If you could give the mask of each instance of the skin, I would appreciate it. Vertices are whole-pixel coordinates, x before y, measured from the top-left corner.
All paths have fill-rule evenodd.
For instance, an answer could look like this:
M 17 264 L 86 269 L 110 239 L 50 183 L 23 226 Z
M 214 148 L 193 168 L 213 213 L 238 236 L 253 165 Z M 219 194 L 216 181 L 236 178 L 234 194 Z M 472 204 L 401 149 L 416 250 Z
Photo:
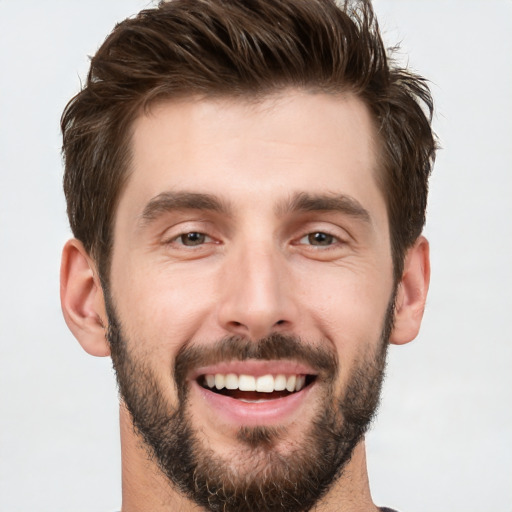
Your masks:
M 233 99 L 208 99 L 190 98 L 158 104 L 135 121 L 133 128 L 133 157 L 130 176 L 120 198 L 114 222 L 114 245 L 110 278 L 111 295 L 133 354 L 149 363 L 166 393 L 170 408 L 178 402 L 170 368 L 179 349 L 190 343 L 206 346 L 228 335 L 239 335 L 255 341 L 274 332 L 297 335 L 310 344 L 325 343 L 338 357 L 341 369 L 334 390 L 341 395 L 351 369 L 366 351 L 375 351 L 394 284 L 387 211 L 384 196 L 377 183 L 378 157 L 375 129 L 367 108 L 356 98 L 289 90 L 256 102 Z M 87 352 L 101 357 L 110 354 L 104 329 L 107 325 L 103 293 L 94 263 L 79 241 L 72 239 L 64 247 L 61 277 L 62 307 L 67 324 Z M 199 509 L 173 489 L 151 460 L 133 429 L 123 402 L 120 408 L 123 478 L 123 512 Z M 394 327 L 389 342 L 396 344 L 409 343 L 416 335 L 420 326 L 429 280 L 428 242 L 421 236 L 405 257 L 404 273 L 398 287 Z M 221 457 L 232 460 L 238 471 L 250 471 L 250 467 L 232 457 L 242 448 L 235 436 L 240 425 L 202 400 L 190 376 L 190 410 L 193 423 L 205 442 Z M 315 509 L 322 512 L 375 510 L 369 491 L 363 440 L 356 448 L 344 472 Z M 319 412 L 320 381 L 292 411 L 268 423 L 287 426 L 287 434 L 275 448 L 285 455 Z M 209 194 L 225 207 L 219 212 L 200 208 L 150 208 L 165 195 L 178 192 Z M 348 198 L 352 208 L 304 211 L 292 208 L 292 199 L 301 196 Z M 204 243 L 194 246 L 183 245 L 183 233 L 205 233 Z M 328 245 L 317 245 L 310 233 L 330 234 Z

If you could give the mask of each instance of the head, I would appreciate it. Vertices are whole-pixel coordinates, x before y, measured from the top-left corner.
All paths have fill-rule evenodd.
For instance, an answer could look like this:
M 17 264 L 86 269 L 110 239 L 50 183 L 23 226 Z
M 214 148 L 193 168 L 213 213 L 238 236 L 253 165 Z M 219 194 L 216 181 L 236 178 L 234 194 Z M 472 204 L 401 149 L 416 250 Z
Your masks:
M 296 510 L 299 502 L 305 511 L 317 503 L 341 476 L 376 410 L 388 343 L 411 341 L 418 329 L 428 285 L 428 245 L 420 235 L 424 223 L 428 182 L 435 146 L 429 120 L 432 106 L 424 80 L 394 65 L 385 51 L 369 1 L 341 5 L 329 0 L 286 1 L 174 0 L 119 24 L 94 56 L 84 89 L 68 103 L 62 119 L 65 165 L 64 184 L 71 226 L 77 241 L 68 244 L 63 263 L 63 307 L 68 324 L 87 350 L 97 355 L 111 352 L 125 409 L 153 459 L 174 488 L 210 510 Z

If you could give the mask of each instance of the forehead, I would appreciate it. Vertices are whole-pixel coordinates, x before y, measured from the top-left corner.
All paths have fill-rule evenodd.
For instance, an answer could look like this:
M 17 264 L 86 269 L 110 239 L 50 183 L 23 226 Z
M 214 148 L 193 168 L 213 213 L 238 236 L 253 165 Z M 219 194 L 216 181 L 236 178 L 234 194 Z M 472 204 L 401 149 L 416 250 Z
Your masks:
M 350 195 L 370 205 L 382 206 L 384 202 L 375 178 L 377 167 L 376 134 L 372 118 L 363 102 L 351 95 L 332 95 L 299 91 L 286 91 L 256 101 L 234 98 L 201 99 L 187 98 L 159 103 L 135 120 L 132 132 L 132 160 L 130 177 L 120 200 L 119 214 L 126 206 L 135 215 L 140 215 L 148 201 L 165 191 L 189 191 L 213 194 L 227 201 L 247 205 L 251 203 L 258 204 L 265 198 L 265 204 L 280 201 L 287 195 L 306 192 Z

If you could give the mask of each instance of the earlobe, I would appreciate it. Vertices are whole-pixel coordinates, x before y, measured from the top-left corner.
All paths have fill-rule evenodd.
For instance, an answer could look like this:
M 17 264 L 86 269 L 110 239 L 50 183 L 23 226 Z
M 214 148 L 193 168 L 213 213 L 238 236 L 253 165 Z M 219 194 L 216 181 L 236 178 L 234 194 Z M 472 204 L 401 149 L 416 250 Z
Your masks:
M 60 288 L 61 306 L 66 323 L 85 351 L 92 355 L 99 356 L 110 356 L 110 350 L 106 335 L 107 324 L 103 292 L 95 267 L 94 263 L 87 253 L 81 242 L 75 239 L 71 239 L 65 244 L 62 255 L 60 278 Z
M 420 236 L 414 245 L 406 253 L 402 278 L 398 286 L 395 307 L 395 313 L 394 326 L 390 338 L 390 343 L 397 344 L 404 344 L 413 340 L 418 334 L 422 319 L 429 285 L 430 276 L 429 244 L 425 237 Z

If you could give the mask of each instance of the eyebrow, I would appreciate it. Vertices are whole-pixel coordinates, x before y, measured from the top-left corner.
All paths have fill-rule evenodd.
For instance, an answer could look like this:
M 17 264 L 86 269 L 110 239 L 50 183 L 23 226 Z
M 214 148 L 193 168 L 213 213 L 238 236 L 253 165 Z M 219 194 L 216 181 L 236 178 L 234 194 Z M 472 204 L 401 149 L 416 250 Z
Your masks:
M 167 191 L 157 195 L 147 203 L 140 217 L 140 224 L 144 226 L 150 223 L 164 213 L 177 210 L 200 210 L 226 214 L 231 214 L 231 208 L 227 203 L 216 196 L 211 194 L 182 191 L 176 192 Z M 355 198 L 345 195 L 313 194 L 303 192 L 292 195 L 291 198 L 278 204 L 275 209 L 276 215 L 283 216 L 289 213 L 300 212 L 340 212 L 344 214 L 371 224 L 371 218 L 369 213 Z
M 279 215 L 284 215 L 288 213 L 299 212 L 339 212 L 369 224 L 371 224 L 371 217 L 369 213 L 355 198 L 345 195 L 299 193 L 294 195 L 287 201 L 278 205 L 275 212 Z
M 217 197 L 210 194 L 183 191 L 175 192 L 168 191 L 160 194 L 151 199 L 146 205 L 140 217 L 140 223 L 143 226 L 151 222 L 164 213 L 176 210 L 201 210 L 220 213 L 227 213 L 231 210 L 228 205 Z

